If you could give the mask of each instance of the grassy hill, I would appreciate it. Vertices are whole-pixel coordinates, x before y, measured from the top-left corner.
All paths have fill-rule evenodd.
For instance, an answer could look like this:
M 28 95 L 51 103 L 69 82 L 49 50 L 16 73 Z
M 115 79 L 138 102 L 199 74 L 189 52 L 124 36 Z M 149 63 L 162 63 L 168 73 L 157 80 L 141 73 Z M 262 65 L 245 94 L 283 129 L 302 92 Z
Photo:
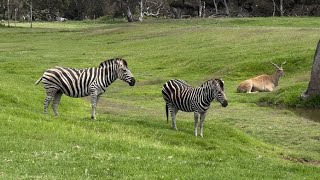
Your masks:
M 248 18 L 224 19 L 149 20 L 141 23 L 102 22 L 94 24 L 89 22 L 45 23 L 34 23 L 34 29 L 28 28 L 28 24 L 19 23 L 17 28 L 0 27 L 0 159 L 0 179 L 169 179 L 319 179 L 320 149 L 320 124 L 301 117 L 292 110 L 280 107 L 292 107 L 301 104 L 298 96 L 307 88 L 315 47 L 320 35 L 320 18 Z M 131 87 L 119 80 L 109 87 L 98 105 L 97 121 L 90 120 L 90 107 L 89 98 L 71 98 L 63 96 L 59 108 L 60 116 L 55 117 L 50 107 L 48 116 L 42 113 L 45 94 L 42 85 L 34 86 L 35 82 L 48 67 L 61 66 L 80 68 L 89 67 L 97 67 L 100 62 L 113 57 L 121 57 L 127 60 L 129 66 L 137 81 L 136 86 Z M 229 105 L 226 109 L 214 101 L 208 113 L 204 127 L 204 138 L 193 137 L 193 114 L 179 112 L 177 118 L 178 131 L 171 130 L 171 125 L 166 123 L 164 103 L 161 93 L 162 85 L 168 80 L 174 78 L 182 79 L 195 86 L 213 77 L 224 78 Z M 275 92 L 256 94 L 235 94 L 236 86 L 245 79 L 261 74 L 270 74 L 275 70 L 269 61 L 280 64 L 285 61 L 284 69 L 286 76 L 280 79 L 279 86 Z M 277 106 L 260 107 L 261 102 Z

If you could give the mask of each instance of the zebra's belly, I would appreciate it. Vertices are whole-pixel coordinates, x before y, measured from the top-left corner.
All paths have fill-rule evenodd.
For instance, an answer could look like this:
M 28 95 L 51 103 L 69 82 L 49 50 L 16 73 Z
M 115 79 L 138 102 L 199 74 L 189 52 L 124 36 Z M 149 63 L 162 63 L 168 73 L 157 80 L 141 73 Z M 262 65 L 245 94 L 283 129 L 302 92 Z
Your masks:
M 193 106 L 186 104 L 177 103 L 173 103 L 174 106 L 181 111 L 188 112 L 194 112 L 196 110 Z
M 70 97 L 76 98 L 89 96 L 90 94 L 90 92 L 88 91 L 80 91 L 82 90 L 76 91 L 68 91 L 62 90 L 62 92 L 66 95 Z
M 173 103 L 174 106 L 181 111 L 188 112 L 197 112 L 201 113 L 202 112 L 206 112 L 209 108 L 211 106 L 201 106 L 198 104 L 194 105 L 188 104 L 190 105 L 177 104 Z

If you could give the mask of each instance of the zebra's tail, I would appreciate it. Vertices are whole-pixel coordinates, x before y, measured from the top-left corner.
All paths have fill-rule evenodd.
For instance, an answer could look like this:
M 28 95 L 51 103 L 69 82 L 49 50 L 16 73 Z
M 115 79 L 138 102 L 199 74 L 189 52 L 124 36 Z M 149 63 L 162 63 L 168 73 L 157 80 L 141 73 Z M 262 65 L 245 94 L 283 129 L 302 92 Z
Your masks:
M 168 104 L 166 102 L 166 108 L 165 106 L 166 112 L 167 123 L 168 125 Z
M 36 82 L 35 85 L 38 85 L 42 79 L 44 77 L 40 77 Z

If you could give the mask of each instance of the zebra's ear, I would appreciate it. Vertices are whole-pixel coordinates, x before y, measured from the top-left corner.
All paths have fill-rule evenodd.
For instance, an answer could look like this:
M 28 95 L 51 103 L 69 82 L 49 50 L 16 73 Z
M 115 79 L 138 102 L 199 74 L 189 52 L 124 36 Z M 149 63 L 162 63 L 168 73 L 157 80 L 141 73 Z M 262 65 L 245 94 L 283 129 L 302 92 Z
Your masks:
M 124 59 L 118 58 L 117 57 L 116 61 L 118 65 L 122 66 L 127 67 L 127 63 Z
M 120 59 L 116 59 L 115 62 L 115 64 L 119 67 L 123 67 L 123 65 Z
M 215 78 L 217 79 L 213 79 L 219 82 L 219 84 L 222 83 L 224 83 L 224 81 L 221 77 L 221 79 Z
M 221 79 L 215 79 L 218 83 L 219 85 L 222 89 L 223 91 L 224 89 L 224 81 Z

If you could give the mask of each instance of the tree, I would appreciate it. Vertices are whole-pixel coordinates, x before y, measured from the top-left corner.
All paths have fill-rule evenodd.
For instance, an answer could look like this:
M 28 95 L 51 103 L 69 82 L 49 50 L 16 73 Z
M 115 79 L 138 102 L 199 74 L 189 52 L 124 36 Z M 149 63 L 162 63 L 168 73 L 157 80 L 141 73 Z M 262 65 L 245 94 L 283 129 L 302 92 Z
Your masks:
M 131 6 L 127 5 L 127 18 L 128 22 L 133 22 L 134 21 L 133 16 L 131 12 L 130 7 Z
M 141 0 L 139 4 L 140 6 L 140 12 L 139 21 L 143 21 L 144 13 L 144 11 L 143 0 Z
M 32 25 L 33 13 L 33 9 L 32 0 L 31 0 L 30 5 L 30 26 L 32 29 Z
M 8 18 L 8 27 L 10 27 L 10 13 L 9 9 L 10 5 L 10 0 L 8 0 L 7 3 L 7 8 L 8 14 L 7 12 Z
M 203 1 L 199 0 L 198 4 L 199 2 L 199 14 L 198 14 L 201 19 L 202 16 L 202 11 L 203 5 L 202 7 L 202 2 Z
M 225 8 L 225 14 L 228 15 L 230 14 L 229 8 L 228 7 L 227 0 L 213 0 L 214 7 L 215 11 L 215 14 L 218 14 L 218 5 L 220 2 L 221 1 Z
M 280 0 L 280 13 L 282 17 L 284 14 L 283 4 L 283 0 Z
M 218 11 L 217 0 L 213 0 L 214 5 L 215 9 L 215 13 L 218 14 Z
M 311 74 L 311 76 L 307 90 L 303 93 L 301 94 L 301 98 L 304 99 L 306 99 L 310 97 L 310 96 L 319 95 L 320 93 L 320 41 L 319 39 L 315 53 L 313 63 Z
M 134 13 L 136 8 L 139 4 L 140 8 L 141 8 L 143 7 L 143 1 L 141 0 L 118 0 L 120 3 L 126 7 L 126 13 L 125 13 L 127 17 L 128 22 L 133 22 L 138 20 L 134 18 L 133 13 L 133 11 Z M 141 9 L 140 10 L 141 13 Z
M 163 0 L 145 0 L 145 3 L 142 9 L 143 9 L 143 14 L 146 16 L 158 17 L 160 14 L 160 10 L 164 10 Z
M 226 0 L 223 0 L 223 3 L 226 9 L 226 15 L 228 15 L 228 17 L 230 13 L 229 10 Z
M 273 2 L 273 18 L 275 15 L 276 5 L 274 0 L 272 0 Z

